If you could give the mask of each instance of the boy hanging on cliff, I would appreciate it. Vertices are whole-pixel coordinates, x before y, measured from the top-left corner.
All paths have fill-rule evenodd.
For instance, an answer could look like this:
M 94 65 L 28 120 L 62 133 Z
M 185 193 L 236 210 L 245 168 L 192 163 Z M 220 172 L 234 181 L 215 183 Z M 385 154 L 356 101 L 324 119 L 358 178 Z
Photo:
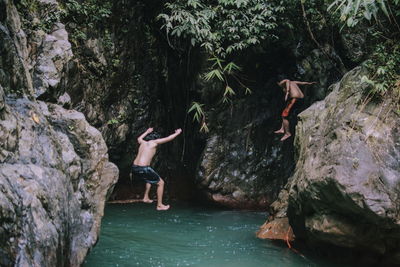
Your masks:
M 304 98 L 304 94 L 300 89 L 298 85 L 311 85 L 317 82 L 310 82 L 290 81 L 289 79 L 285 79 L 277 83 L 282 88 L 285 93 L 285 98 L 286 106 L 282 113 L 282 125 L 280 129 L 274 132 L 277 133 L 282 133 L 285 135 L 279 140 L 283 141 L 290 137 L 291 135 L 289 127 L 289 122 L 288 117 L 291 112 L 294 105 Z
M 163 138 L 159 138 L 158 134 L 149 134 L 153 132 L 153 128 L 149 128 L 141 135 L 137 139 L 139 146 L 138 153 L 134 161 L 133 160 L 132 172 L 134 176 L 141 179 L 146 182 L 145 193 L 144 192 L 143 202 L 147 203 L 151 203 L 154 201 L 149 198 L 149 194 L 151 186 L 151 184 L 157 184 L 157 210 L 168 210 L 171 206 L 162 204 L 162 200 L 164 189 L 164 182 L 161 178 L 150 166 L 152 159 L 156 152 L 157 146 L 171 141 L 183 131 L 180 129 L 176 129 L 174 133 L 168 136 Z

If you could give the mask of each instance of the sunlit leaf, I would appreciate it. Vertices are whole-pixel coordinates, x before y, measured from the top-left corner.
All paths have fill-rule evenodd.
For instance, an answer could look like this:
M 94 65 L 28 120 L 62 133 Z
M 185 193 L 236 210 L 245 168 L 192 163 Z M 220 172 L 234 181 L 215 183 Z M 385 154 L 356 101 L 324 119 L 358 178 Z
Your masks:
M 221 81 L 225 80 L 224 79 L 220 71 L 221 70 L 215 69 L 205 74 L 204 78 L 207 82 L 208 81 L 216 77 L 217 78 Z
M 225 88 L 224 95 L 225 96 L 231 96 L 235 95 L 235 93 L 233 89 L 231 87 L 227 85 Z
M 226 66 L 225 66 L 223 70 L 229 74 L 234 71 L 240 71 L 241 69 L 240 67 L 233 62 L 228 63 Z

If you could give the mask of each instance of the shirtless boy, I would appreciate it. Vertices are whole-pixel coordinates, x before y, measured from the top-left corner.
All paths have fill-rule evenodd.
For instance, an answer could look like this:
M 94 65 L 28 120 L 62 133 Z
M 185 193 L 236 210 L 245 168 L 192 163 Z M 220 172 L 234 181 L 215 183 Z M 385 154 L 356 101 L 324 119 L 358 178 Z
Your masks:
M 279 140 L 283 141 L 290 137 L 291 135 L 289 128 L 289 122 L 288 117 L 295 103 L 304 98 L 304 94 L 300 89 L 298 85 L 308 85 L 316 83 L 314 82 L 308 82 L 292 81 L 285 79 L 277 83 L 282 88 L 285 93 L 285 98 L 286 106 L 282 113 L 282 125 L 280 129 L 274 132 L 277 133 L 282 133 L 285 135 Z
M 162 138 L 157 138 L 153 139 L 150 135 L 150 139 L 147 135 L 153 132 L 153 128 L 149 128 L 141 135 L 137 139 L 139 146 L 138 153 L 134 161 L 133 160 L 132 173 L 138 178 L 143 179 L 146 183 L 145 191 L 143 199 L 143 202 L 148 203 L 154 202 L 149 198 L 149 193 L 151 188 L 151 184 L 157 184 L 157 210 L 168 210 L 171 206 L 162 204 L 162 200 L 164 189 L 164 182 L 161 178 L 150 166 L 152 159 L 156 152 L 157 146 L 168 142 L 172 140 L 183 131 L 180 129 L 176 129 L 174 133 L 166 137 Z

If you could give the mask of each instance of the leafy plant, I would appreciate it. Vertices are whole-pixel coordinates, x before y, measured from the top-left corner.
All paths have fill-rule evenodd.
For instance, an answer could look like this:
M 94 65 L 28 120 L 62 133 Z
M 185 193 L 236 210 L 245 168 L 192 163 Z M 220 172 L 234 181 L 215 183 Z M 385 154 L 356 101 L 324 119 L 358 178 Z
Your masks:
M 166 30 L 167 36 L 174 37 L 180 41 L 187 40 L 191 46 L 197 46 L 202 48 L 208 53 L 211 65 L 208 71 L 202 76 L 205 81 L 210 81 L 212 80 L 223 83 L 225 88 L 222 95 L 222 102 L 225 103 L 229 102 L 231 97 L 237 94 L 228 81 L 233 79 L 244 89 L 246 94 L 252 91 L 241 82 L 237 74 L 241 69 L 232 59 L 226 64 L 226 58 L 234 58 L 235 53 L 246 49 L 259 43 L 265 39 L 278 39 L 273 30 L 277 27 L 277 18 L 284 8 L 280 1 L 247 0 L 176 0 L 165 3 L 166 12 L 157 17 L 163 24 L 162 28 Z M 194 101 L 188 112 L 194 112 L 194 120 L 202 123 L 202 129 L 208 130 L 204 113 L 201 112 L 202 105 Z
M 232 62 L 225 64 L 225 60 L 221 59 L 217 57 L 213 57 L 208 60 L 213 63 L 210 68 L 210 71 L 204 74 L 204 80 L 209 81 L 213 79 L 224 83 L 225 87 L 222 98 L 222 102 L 225 103 L 229 101 L 231 97 L 235 95 L 235 92 L 229 84 L 228 77 L 232 77 L 239 83 L 241 87 L 245 89 L 245 94 L 251 93 L 251 90 L 239 81 L 241 80 L 236 76 L 236 72 L 241 70 L 241 67 Z
M 276 20 L 280 12 L 284 9 L 282 5 L 277 4 L 273 1 L 251 0 L 219 0 L 215 1 L 209 0 L 178 0 L 164 4 L 167 12 L 159 15 L 158 17 L 163 23 L 163 27 L 170 36 L 189 38 L 192 47 L 198 45 L 205 48 L 212 55 L 216 55 L 222 59 L 233 52 L 243 50 L 253 45 L 260 43 L 261 40 L 268 38 L 276 39 L 273 30 L 277 27 Z
M 65 12 L 63 15 L 64 20 L 68 22 L 71 27 L 72 32 L 71 36 L 73 40 L 78 41 L 83 41 L 87 39 L 87 29 L 94 28 L 103 29 L 108 24 L 103 22 L 110 17 L 112 12 L 112 1 L 108 0 L 87 0 L 83 1 L 73 0 L 65 0 L 64 5 Z M 105 29 L 104 33 L 106 44 L 107 45 L 109 41 L 109 32 Z
M 200 131 L 205 132 L 209 132 L 209 129 L 206 122 L 206 118 L 205 113 L 203 109 L 204 104 L 203 104 L 196 102 L 192 102 L 191 106 L 188 111 L 188 113 L 194 112 L 193 119 L 194 120 L 196 120 L 200 125 L 201 123 Z
M 397 22 L 400 12 L 400 0 L 394 0 L 390 4 L 388 0 L 334 0 L 331 4 L 328 9 L 334 13 L 339 11 L 341 20 L 346 24 L 342 26 L 353 27 L 362 20 L 366 20 L 372 23 L 372 17 L 379 26 L 379 27 L 369 29 L 370 37 L 373 41 L 370 45 L 372 50 L 367 61 L 364 64 L 369 71 L 370 75 L 362 78 L 363 81 L 369 83 L 372 89 L 367 93 L 379 98 L 389 94 L 395 103 L 400 103 L 400 49 L 399 40 L 400 28 Z M 389 29 L 389 25 L 395 25 L 394 31 Z M 378 15 L 383 12 L 384 17 Z
M 370 21 L 373 19 L 378 20 L 378 14 L 381 10 L 390 21 L 392 16 L 386 0 L 334 0 L 328 8 L 328 11 L 335 8 L 334 12 L 340 11 L 340 20 L 346 23 L 347 27 L 352 27 L 359 23 L 363 19 Z M 399 5 L 400 0 L 394 0 L 395 4 Z
M 42 30 L 47 33 L 48 33 L 52 30 L 55 23 L 60 21 L 60 18 L 64 15 L 65 11 L 64 9 L 60 8 L 58 4 L 42 3 L 37 0 L 20 0 L 16 1 L 16 5 L 19 10 L 22 14 L 21 18 L 24 28 L 27 32 L 29 34 L 31 30 Z
M 369 83 L 372 87 L 371 93 L 372 93 L 376 96 L 381 97 L 389 93 L 390 93 L 393 100 L 400 103 L 400 57 L 400 44 L 390 42 L 386 43 L 379 44 L 374 52 L 368 60 L 364 64 L 368 69 L 371 74 L 368 78 L 367 76 L 363 77 L 363 80 Z
M 120 123 L 121 122 L 117 119 L 113 118 L 114 119 L 111 119 L 107 121 L 107 125 L 111 125 Z
M 90 0 L 82 1 L 70 0 L 65 1 L 65 6 L 70 16 L 69 17 L 73 22 L 78 23 L 84 21 L 87 23 L 86 26 L 91 27 L 95 26 L 96 23 L 100 23 L 106 18 L 110 17 L 111 13 L 112 2 L 108 1 Z

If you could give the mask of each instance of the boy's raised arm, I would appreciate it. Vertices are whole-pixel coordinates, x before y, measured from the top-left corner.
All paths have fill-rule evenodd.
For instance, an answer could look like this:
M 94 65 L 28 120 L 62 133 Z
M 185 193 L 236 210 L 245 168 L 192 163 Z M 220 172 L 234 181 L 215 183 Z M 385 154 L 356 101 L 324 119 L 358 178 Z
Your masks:
M 174 133 L 166 137 L 154 140 L 157 144 L 161 144 L 166 143 L 172 140 L 182 132 L 183 131 L 179 128 L 180 129 L 176 129 Z
M 308 82 L 294 81 L 296 84 L 305 85 L 309 85 L 317 83 L 315 82 Z
M 137 138 L 138 143 L 140 144 L 144 141 L 143 139 L 145 136 L 153 131 L 153 128 L 148 128 L 146 131 Z

